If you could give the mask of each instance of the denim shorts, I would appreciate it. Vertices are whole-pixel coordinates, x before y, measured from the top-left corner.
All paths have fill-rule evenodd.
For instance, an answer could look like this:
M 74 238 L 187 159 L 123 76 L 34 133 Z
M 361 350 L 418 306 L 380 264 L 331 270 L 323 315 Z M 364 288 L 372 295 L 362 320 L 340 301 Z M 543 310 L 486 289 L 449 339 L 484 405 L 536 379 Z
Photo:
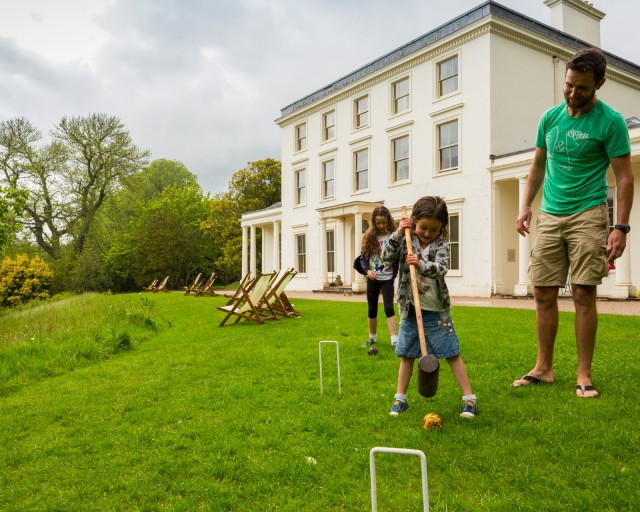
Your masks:
M 422 318 L 427 344 L 427 352 L 441 359 L 460 355 L 459 341 L 451 317 L 442 319 L 440 313 L 422 310 Z M 401 321 L 395 353 L 398 357 L 420 358 L 422 355 L 420 346 L 419 333 L 415 313 L 415 309 L 411 307 L 407 317 Z

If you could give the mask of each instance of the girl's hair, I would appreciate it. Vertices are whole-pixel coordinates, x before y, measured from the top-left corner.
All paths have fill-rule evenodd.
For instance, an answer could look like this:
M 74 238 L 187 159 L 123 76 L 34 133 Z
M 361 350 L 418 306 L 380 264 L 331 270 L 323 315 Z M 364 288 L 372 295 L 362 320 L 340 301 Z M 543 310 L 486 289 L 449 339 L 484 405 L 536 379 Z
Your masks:
M 447 206 L 445 200 L 438 196 L 426 196 L 421 198 L 414 204 L 410 220 L 411 220 L 411 229 L 413 233 L 415 230 L 416 224 L 418 220 L 426 218 L 435 219 L 441 223 L 441 236 L 448 240 L 448 227 L 449 219 Z
M 395 222 L 387 208 L 383 206 L 379 206 L 374 209 L 371 216 L 371 221 L 369 226 L 363 236 L 361 246 L 361 253 L 367 258 L 369 258 L 380 253 L 380 248 L 378 240 L 378 234 L 375 222 L 377 217 L 381 216 L 386 218 L 387 226 L 386 234 L 391 234 L 396 230 L 396 226 Z

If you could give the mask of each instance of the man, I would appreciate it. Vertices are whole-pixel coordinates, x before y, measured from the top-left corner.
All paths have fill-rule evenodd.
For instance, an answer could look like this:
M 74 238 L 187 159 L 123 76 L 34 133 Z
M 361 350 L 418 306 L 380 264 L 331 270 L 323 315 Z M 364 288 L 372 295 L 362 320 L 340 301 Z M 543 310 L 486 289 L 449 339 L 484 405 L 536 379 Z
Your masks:
M 553 353 L 558 326 L 558 290 L 564 286 L 570 269 L 572 284 L 572 295 L 576 311 L 575 324 L 578 358 L 576 394 L 584 398 L 598 397 L 599 393 L 593 385 L 591 371 L 597 328 L 596 288 L 608 271 L 608 266 L 624 253 L 633 198 L 633 176 L 630 160 L 630 143 L 624 117 L 597 98 L 596 93 L 605 83 L 606 58 L 596 47 L 578 51 L 566 64 L 564 95 L 565 102 L 544 113 L 538 127 L 535 154 L 529 173 L 522 206 L 517 218 L 516 229 L 523 236 L 530 232 L 531 204 L 542 184 L 542 200 L 537 221 L 537 237 L 531 257 L 529 272 L 534 289 L 538 351 L 535 368 L 513 383 L 514 387 L 554 382 Z M 606 173 L 610 164 L 616 176 L 616 227 L 608 234 L 607 188 Z

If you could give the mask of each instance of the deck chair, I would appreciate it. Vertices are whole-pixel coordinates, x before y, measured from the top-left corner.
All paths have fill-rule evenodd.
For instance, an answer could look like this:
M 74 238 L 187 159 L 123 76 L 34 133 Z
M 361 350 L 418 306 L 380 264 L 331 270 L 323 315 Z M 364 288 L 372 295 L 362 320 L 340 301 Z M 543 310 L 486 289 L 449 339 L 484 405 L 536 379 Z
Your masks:
M 249 289 L 251 287 L 252 283 L 254 280 L 251 276 L 251 272 L 248 272 L 241 280 L 239 286 L 240 287 L 245 287 L 245 289 Z M 230 293 L 224 293 L 224 296 L 228 299 L 234 298 L 237 291 L 236 292 Z
M 188 295 L 197 288 L 198 284 L 199 284 L 202 273 L 198 273 L 192 284 L 184 288 L 185 290 L 185 294 L 183 295 Z
M 155 287 L 156 289 L 158 283 L 158 279 L 156 277 L 148 286 L 144 287 L 143 288 L 143 292 L 147 292 L 155 290 Z
M 289 269 L 283 269 L 278 272 L 265 296 L 265 300 L 269 304 L 276 315 L 280 314 L 285 317 L 299 317 L 302 316 L 294 310 L 292 305 L 287 306 L 281 298 L 284 293 L 286 287 L 297 272 L 291 268 Z
M 235 324 L 241 319 L 253 321 L 261 324 L 270 319 L 277 319 L 277 318 L 271 307 L 265 300 L 265 295 L 275 274 L 273 273 L 259 274 L 255 279 L 251 281 L 250 286 L 240 285 L 232 298 L 230 298 L 226 305 L 216 308 L 226 314 L 219 326 L 223 326 L 231 316 L 236 316 Z
M 213 289 L 212 286 L 216 278 L 216 274 L 214 271 L 202 287 L 200 287 L 195 290 L 196 296 L 200 296 L 206 294 L 211 296 L 215 296 L 217 295 Z
M 168 293 L 169 291 L 167 287 L 169 276 L 166 276 L 158 286 L 154 289 L 153 288 L 153 293 L 157 293 L 158 291 L 162 291 Z
M 289 271 L 291 276 L 278 293 L 278 297 L 279 301 L 287 312 L 289 317 L 301 317 L 302 315 L 297 311 L 295 309 L 293 305 L 289 300 L 286 294 L 285 289 L 286 286 L 290 281 L 297 273 L 292 267 Z

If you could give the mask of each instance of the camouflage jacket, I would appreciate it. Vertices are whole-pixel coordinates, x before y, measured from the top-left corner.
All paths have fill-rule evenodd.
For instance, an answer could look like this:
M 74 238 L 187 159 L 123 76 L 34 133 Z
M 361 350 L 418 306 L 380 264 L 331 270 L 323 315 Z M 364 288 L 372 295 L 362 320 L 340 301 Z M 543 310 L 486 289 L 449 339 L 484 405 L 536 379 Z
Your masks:
M 440 314 L 443 319 L 451 317 L 451 304 L 449 292 L 444 278 L 449 268 L 450 255 L 448 242 L 443 237 L 439 237 L 429 244 L 429 248 L 427 261 L 420 260 L 420 266 L 415 270 L 422 275 L 436 280 L 437 288 L 436 292 L 441 306 Z M 406 318 L 409 310 L 413 293 L 409 266 L 406 262 L 407 253 L 405 236 L 397 231 L 392 234 L 381 255 L 384 261 L 399 263 L 398 294 L 398 303 L 401 319 Z M 412 234 L 412 251 L 419 255 L 421 251 L 419 240 L 416 236 Z

